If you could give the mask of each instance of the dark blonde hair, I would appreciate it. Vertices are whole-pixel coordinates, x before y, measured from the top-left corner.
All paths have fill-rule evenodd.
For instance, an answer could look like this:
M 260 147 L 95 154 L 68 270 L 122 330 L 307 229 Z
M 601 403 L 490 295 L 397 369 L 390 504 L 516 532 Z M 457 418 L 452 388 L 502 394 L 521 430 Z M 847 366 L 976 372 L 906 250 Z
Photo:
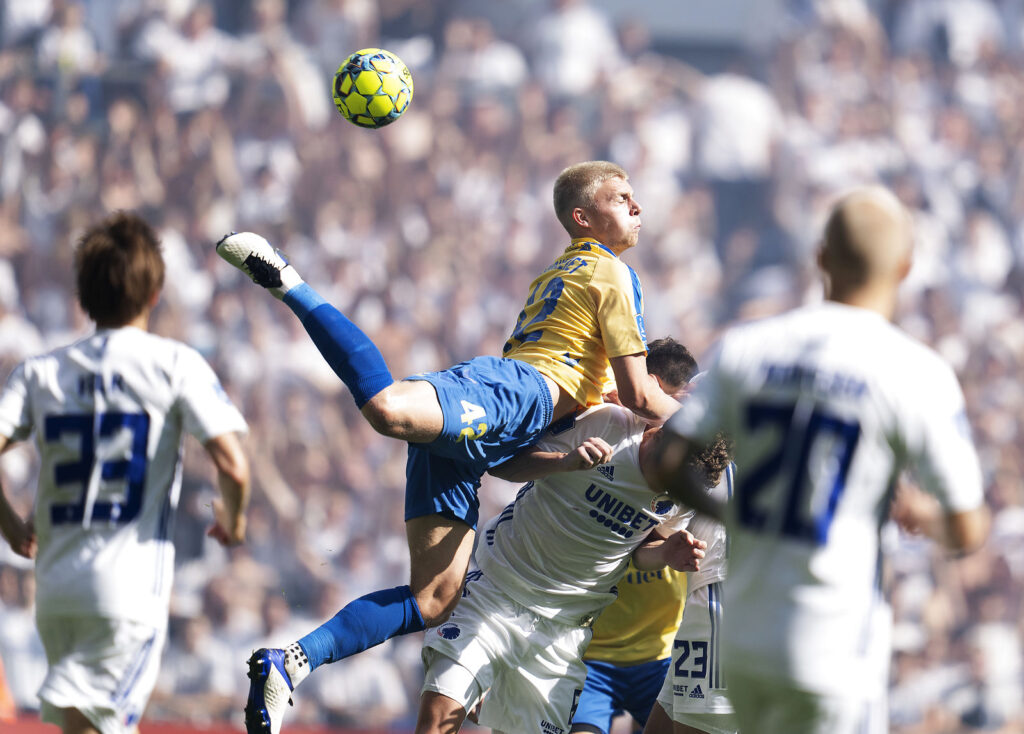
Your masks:
M 611 178 L 621 178 L 628 181 L 628 174 L 620 165 L 606 161 L 586 161 L 568 167 L 561 172 L 554 185 L 553 198 L 555 214 L 566 231 L 573 235 L 575 228 L 572 212 L 577 208 L 590 208 L 594 206 L 594 198 L 597 190 L 603 182 Z
M 131 213 L 117 212 L 89 228 L 78 241 L 74 256 L 74 263 L 78 299 L 84 311 L 100 326 L 121 326 L 130 322 L 144 310 L 163 286 L 165 268 L 158 239 L 153 229 L 139 216 Z

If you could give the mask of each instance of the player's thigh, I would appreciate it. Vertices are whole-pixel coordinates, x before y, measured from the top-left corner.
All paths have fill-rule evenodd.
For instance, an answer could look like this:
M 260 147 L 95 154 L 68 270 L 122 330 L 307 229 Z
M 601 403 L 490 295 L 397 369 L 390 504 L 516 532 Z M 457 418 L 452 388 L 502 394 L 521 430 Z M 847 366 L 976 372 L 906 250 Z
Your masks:
M 63 721 L 62 730 L 63 734 L 99 734 L 99 729 L 82 713 L 75 708 L 61 710 Z
M 443 694 L 431 691 L 424 691 L 421 696 L 415 734 L 454 734 L 459 731 L 466 717 L 467 713 L 463 705 Z
M 428 622 L 439 620 L 454 606 L 461 591 L 472 550 L 475 536 L 474 530 L 464 522 L 448 518 L 438 514 L 433 514 L 410 519 L 405 523 L 410 554 L 410 587 L 420 608 L 421 613 Z
M 642 734 L 673 734 L 673 722 L 665 709 L 660 702 L 655 702 L 650 713 Z
M 515 657 L 496 670 L 493 684 L 481 707 L 480 724 L 513 732 L 553 732 L 569 730 L 584 686 L 587 670 L 580 658 L 590 639 L 590 630 L 544 619 L 534 618 L 529 626 L 520 629 L 520 637 L 514 641 Z
M 392 384 L 372 397 L 361 409 L 362 414 L 379 433 L 402 440 L 418 443 L 429 443 L 438 437 L 444 426 L 444 415 L 434 387 L 427 381 L 403 380 Z

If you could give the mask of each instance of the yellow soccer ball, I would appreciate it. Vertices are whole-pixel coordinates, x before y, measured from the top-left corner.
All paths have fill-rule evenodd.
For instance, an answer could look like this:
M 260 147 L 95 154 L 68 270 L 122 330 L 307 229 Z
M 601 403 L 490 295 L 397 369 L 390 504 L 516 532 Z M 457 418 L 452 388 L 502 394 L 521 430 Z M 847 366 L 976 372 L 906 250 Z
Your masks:
M 394 122 L 405 112 L 412 98 L 414 86 L 411 73 L 405 64 L 394 54 L 386 50 L 377 48 L 366 48 L 353 53 L 338 68 L 333 81 L 333 99 L 337 108 L 345 118 L 356 125 L 367 128 L 379 128 Z

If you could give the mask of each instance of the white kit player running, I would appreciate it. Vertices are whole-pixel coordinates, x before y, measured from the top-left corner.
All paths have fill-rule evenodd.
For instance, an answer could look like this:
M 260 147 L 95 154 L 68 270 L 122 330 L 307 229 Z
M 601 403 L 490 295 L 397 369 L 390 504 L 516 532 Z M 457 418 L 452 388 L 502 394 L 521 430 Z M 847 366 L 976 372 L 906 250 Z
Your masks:
M 686 504 L 729 518 L 729 575 L 725 582 L 726 617 L 722 641 L 724 670 L 741 731 L 762 734 L 843 734 L 867 728 L 872 700 L 878 700 L 887 682 L 877 651 L 878 610 L 882 605 L 879 535 L 898 476 L 907 467 L 939 502 L 921 520 L 929 535 L 957 551 L 979 546 L 986 534 L 979 462 L 969 435 L 963 396 L 952 370 L 932 351 L 909 338 L 889 322 L 895 311 L 897 286 L 910 270 L 912 243 L 908 214 L 889 191 L 871 186 L 843 196 L 830 215 L 819 259 L 828 281 L 827 302 L 731 329 L 720 341 L 708 373 L 666 427 L 668 435 L 659 448 L 657 482 Z M 738 469 L 734 501 L 726 508 L 708 501 L 685 466 L 686 454 L 721 431 L 734 439 L 734 459 Z
M 28 359 L 14 370 L 0 396 L 0 451 L 34 433 L 41 462 L 34 517 L 27 521 L 15 513 L 0 487 L 0 530 L 17 554 L 35 558 L 37 624 L 50 666 L 40 692 L 43 719 L 61 726 L 66 734 L 96 732 L 111 734 L 134 731 L 156 680 L 165 634 L 174 562 L 171 534 L 179 492 L 182 432 L 189 432 L 203 444 L 216 466 L 224 506 L 209 534 L 226 545 L 243 541 L 249 488 L 248 463 L 236 434 L 247 430 L 243 417 L 227 397 L 213 371 L 197 352 L 183 344 L 146 333 L 148 317 L 163 284 L 164 267 L 156 235 L 143 220 L 122 212 L 87 230 L 76 249 L 75 265 L 80 304 L 97 324 L 96 333 L 68 346 Z
M 567 733 L 587 672 L 582 660 L 595 616 L 615 599 L 614 584 L 623 575 L 632 554 L 639 568 L 658 568 L 669 565 L 680 570 L 692 570 L 702 554 L 702 544 L 684 531 L 675 531 L 686 520 L 673 503 L 651 490 L 644 478 L 644 466 L 661 429 L 651 429 L 630 411 L 613 404 L 597 405 L 575 418 L 556 422 L 535 447 L 491 472 L 512 480 L 545 474 L 544 462 L 572 454 L 577 448 L 595 441 L 604 445 L 603 465 L 584 471 L 552 474 L 523 486 L 513 503 L 483 527 L 475 557 L 480 570 L 469 574 L 463 595 L 449 621 L 427 632 L 424 643 L 425 681 L 416 734 L 434 734 L 456 730 L 479 703 L 478 723 L 509 734 L 533 732 Z

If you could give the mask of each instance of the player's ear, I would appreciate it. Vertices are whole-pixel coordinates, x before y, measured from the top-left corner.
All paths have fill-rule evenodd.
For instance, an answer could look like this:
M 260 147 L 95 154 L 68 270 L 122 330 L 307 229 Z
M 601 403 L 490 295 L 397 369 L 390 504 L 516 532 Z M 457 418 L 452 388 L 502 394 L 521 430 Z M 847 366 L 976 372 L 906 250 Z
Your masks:
M 581 207 L 577 207 L 572 210 L 572 219 L 578 227 L 589 229 L 590 225 L 588 216 L 585 209 Z
M 822 278 L 825 297 L 828 298 L 831 291 L 831 279 L 825 263 L 825 249 L 824 242 L 820 242 L 816 254 L 816 263 Z
M 899 266 L 898 277 L 899 282 L 902 282 L 909 274 L 913 265 L 913 257 L 909 253 L 902 261 Z

